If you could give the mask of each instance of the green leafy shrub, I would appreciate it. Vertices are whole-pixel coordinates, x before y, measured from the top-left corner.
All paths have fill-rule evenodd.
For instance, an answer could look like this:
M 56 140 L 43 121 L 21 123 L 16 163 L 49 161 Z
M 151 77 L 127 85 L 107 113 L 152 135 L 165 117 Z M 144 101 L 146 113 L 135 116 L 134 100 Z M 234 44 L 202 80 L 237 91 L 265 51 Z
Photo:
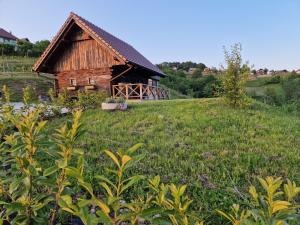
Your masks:
M 10 133 L 13 129 L 14 128 L 9 119 L 8 120 L 8 115 L 12 114 L 13 110 L 13 108 L 10 103 L 10 92 L 8 88 L 4 85 L 2 88 L 2 95 L 0 100 L 0 104 L 1 108 L 0 111 L 0 140 L 2 140 L 2 139 L 5 135 L 6 134 Z
M 105 103 L 116 103 L 116 99 L 112 97 L 107 98 L 105 99 Z
M 279 84 L 281 81 L 281 77 L 278 75 L 272 77 L 270 77 L 272 78 L 265 83 L 266 84 Z
M 107 169 L 111 174 L 110 178 L 100 175 L 94 177 L 99 180 L 99 185 L 105 195 L 98 195 L 91 184 L 85 181 L 84 174 L 84 164 L 83 151 L 76 147 L 76 140 L 83 134 L 82 125 L 80 121 L 81 111 L 74 111 L 73 116 L 73 121 L 65 123 L 58 129 L 50 140 L 43 134 L 47 122 L 40 118 L 41 108 L 34 108 L 23 111 L 14 114 L 10 111 L 4 115 L 16 128 L 15 132 L 5 135 L 0 147 L 1 166 L 6 168 L 0 174 L 0 223 L 6 221 L 12 224 L 55 224 L 59 223 L 58 216 L 62 211 L 80 218 L 83 223 L 87 225 L 100 223 L 116 225 L 122 222 L 136 224 L 141 221 L 153 224 L 199 224 L 196 217 L 191 216 L 188 209 L 192 201 L 185 195 L 186 186 L 165 185 L 160 182 L 160 178 L 156 177 L 149 181 L 149 195 L 143 196 L 137 196 L 129 201 L 124 195 L 135 185 L 145 177 L 140 175 L 128 176 L 127 171 L 134 163 L 140 160 L 142 156 L 136 153 L 142 144 L 136 145 L 125 151 L 120 149 L 116 153 L 107 149 L 105 153 L 112 161 L 115 167 Z M 39 155 L 47 154 L 49 165 L 45 166 Z M 94 208 L 94 212 L 89 209 Z
M 276 105 L 280 106 L 280 105 L 284 104 L 285 100 L 284 96 L 280 93 L 278 91 L 275 87 L 267 87 L 265 91 L 264 102 L 271 105 Z
M 207 97 L 207 98 L 216 96 L 215 95 L 216 89 L 218 89 L 221 85 L 220 81 L 217 77 L 212 75 L 206 76 L 196 76 L 190 77 L 185 73 L 181 70 L 175 71 L 170 68 L 168 68 L 162 67 L 163 71 L 168 75 L 160 81 L 161 84 L 167 87 L 177 91 L 182 94 L 187 95 L 191 97 L 201 98 L 202 97 Z
M 192 217 L 188 210 L 192 201 L 185 195 L 186 185 L 180 186 L 161 184 L 159 175 L 149 180 L 149 193 L 145 196 L 138 196 L 130 201 L 126 201 L 125 194 L 128 191 L 141 180 L 146 178 L 144 176 L 136 175 L 128 177 L 126 173 L 129 168 L 136 162 L 141 159 L 141 155 L 135 153 L 142 145 L 138 144 L 125 151 L 120 149 L 115 153 L 109 150 L 104 151 L 114 164 L 114 168 L 109 168 L 110 177 L 106 177 L 98 174 L 95 178 L 99 181 L 99 185 L 106 195 L 101 199 L 96 196 L 94 189 L 91 184 L 87 183 L 79 172 L 74 170 L 72 174 L 78 181 L 78 182 L 91 198 L 82 198 L 75 202 L 70 201 L 69 196 L 63 196 L 59 203 L 62 209 L 80 218 L 84 224 L 89 224 L 90 220 L 94 224 L 98 223 L 109 224 L 120 224 L 124 223 L 137 224 L 142 221 L 148 224 L 170 224 L 177 225 L 182 224 L 184 225 L 195 224 L 199 225 L 203 223 L 197 222 L 197 217 Z M 95 214 L 88 214 L 88 208 L 97 206 Z
M 100 107 L 102 102 L 104 102 L 108 95 L 106 91 L 78 91 L 76 96 L 69 96 L 66 90 L 61 91 L 63 92 L 58 93 L 56 98 L 54 91 L 51 88 L 48 93 L 50 97 L 52 104 L 61 110 L 63 108 L 68 108 L 69 110 L 80 109 L 84 110 L 90 108 L 95 108 Z
M 120 97 L 116 99 L 116 103 L 122 104 L 125 103 L 125 98 L 121 97 Z
M 282 86 L 283 88 L 286 100 L 287 101 L 289 102 L 298 101 L 300 96 L 300 78 L 296 78 L 290 77 L 284 81 Z
M 96 91 L 98 92 L 92 91 L 85 91 L 81 92 L 78 92 L 77 100 L 75 100 L 75 106 L 77 106 L 80 108 L 84 109 L 91 108 L 95 108 L 100 107 L 102 102 L 104 102 L 108 95 L 106 91 Z
M 250 186 L 249 190 L 250 198 L 250 202 L 249 207 L 246 207 L 246 209 L 241 209 L 240 205 L 233 205 L 231 209 L 231 213 L 227 213 L 220 211 L 217 212 L 224 217 L 234 225 L 275 225 L 296 224 L 300 221 L 299 206 L 299 201 L 300 187 L 297 187 L 295 183 L 288 180 L 283 184 L 282 178 L 267 177 L 266 179 L 258 178 L 263 191 L 259 192 L 257 190 L 254 186 Z

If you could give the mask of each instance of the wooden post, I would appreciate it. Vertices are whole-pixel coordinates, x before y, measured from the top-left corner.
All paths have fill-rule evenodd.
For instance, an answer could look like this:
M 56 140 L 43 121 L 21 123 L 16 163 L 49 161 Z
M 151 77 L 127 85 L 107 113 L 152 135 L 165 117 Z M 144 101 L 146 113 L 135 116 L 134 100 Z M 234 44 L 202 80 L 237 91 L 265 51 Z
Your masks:
M 148 84 L 146 88 L 147 88 L 147 97 L 149 101 L 150 99 L 150 86 Z
M 114 98 L 115 96 L 115 87 L 116 86 L 112 85 L 112 92 Z
M 128 84 L 125 84 L 126 100 L 127 99 L 128 100 L 129 99 L 128 90 Z
M 139 83 L 140 99 L 141 100 L 143 100 L 143 92 L 142 83 Z

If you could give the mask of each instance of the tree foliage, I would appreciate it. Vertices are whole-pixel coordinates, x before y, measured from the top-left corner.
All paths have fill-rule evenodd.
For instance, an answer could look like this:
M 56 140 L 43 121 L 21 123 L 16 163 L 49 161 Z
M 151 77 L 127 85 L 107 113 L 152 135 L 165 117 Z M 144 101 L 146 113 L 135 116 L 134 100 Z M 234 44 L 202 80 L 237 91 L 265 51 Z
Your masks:
M 32 43 L 26 40 L 25 40 L 22 39 L 17 41 L 17 45 L 15 46 L 8 44 L 6 44 L 0 43 L 0 53 L 1 55 L 10 56 L 23 56 L 36 57 L 40 56 L 45 49 L 46 49 L 50 42 L 51 41 L 46 40 L 43 40 Z
M 183 94 L 188 95 L 192 97 L 198 98 L 205 97 L 214 97 L 217 89 L 220 87 L 220 81 L 217 77 L 212 75 L 206 76 L 196 76 L 188 77 L 186 73 L 185 74 L 182 70 L 176 71 L 165 67 L 163 70 L 168 76 L 162 79 L 161 80 L 160 82 L 166 86 Z
M 227 67 L 225 73 L 222 77 L 222 83 L 224 96 L 226 100 L 231 106 L 235 107 L 239 107 L 244 106 L 247 102 L 246 92 L 245 85 L 247 80 L 250 73 L 250 69 L 247 63 L 243 63 L 241 53 L 242 48 L 241 44 L 234 44 L 228 52 L 224 47 L 225 60 Z

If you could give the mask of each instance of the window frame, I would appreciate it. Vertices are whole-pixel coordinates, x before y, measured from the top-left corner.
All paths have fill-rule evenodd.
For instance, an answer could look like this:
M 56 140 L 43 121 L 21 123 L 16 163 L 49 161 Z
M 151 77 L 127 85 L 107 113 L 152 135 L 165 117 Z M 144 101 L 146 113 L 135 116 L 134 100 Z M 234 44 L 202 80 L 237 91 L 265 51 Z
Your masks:
M 72 86 L 77 86 L 77 82 L 76 78 L 70 78 L 69 81 L 69 85 Z M 73 83 L 73 81 L 74 81 L 74 82 Z
M 95 81 L 92 77 L 88 77 L 88 85 L 95 85 Z

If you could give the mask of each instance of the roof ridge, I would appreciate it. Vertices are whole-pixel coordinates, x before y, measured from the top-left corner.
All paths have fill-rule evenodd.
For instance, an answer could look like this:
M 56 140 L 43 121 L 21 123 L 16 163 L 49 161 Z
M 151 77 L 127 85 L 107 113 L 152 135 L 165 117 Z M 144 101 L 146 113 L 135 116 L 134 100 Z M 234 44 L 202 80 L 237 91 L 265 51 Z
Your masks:
M 104 32 L 113 37 L 126 44 L 132 47 L 133 47 L 132 45 L 127 42 L 124 41 L 113 34 L 107 31 L 101 27 L 88 20 L 87 20 L 84 18 L 73 12 L 70 12 L 70 15 L 72 15 L 79 18 L 79 19 L 85 21 L 83 22 L 87 22 L 92 25 L 96 27 L 97 28 L 102 30 L 102 32 Z
M 5 29 L 0 27 L 0 36 L 3 37 L 4 37 L 17 40 L 18 38 L 10 32 L 6 31 Z M 2 32 L 2 36 L 1 34 Z

